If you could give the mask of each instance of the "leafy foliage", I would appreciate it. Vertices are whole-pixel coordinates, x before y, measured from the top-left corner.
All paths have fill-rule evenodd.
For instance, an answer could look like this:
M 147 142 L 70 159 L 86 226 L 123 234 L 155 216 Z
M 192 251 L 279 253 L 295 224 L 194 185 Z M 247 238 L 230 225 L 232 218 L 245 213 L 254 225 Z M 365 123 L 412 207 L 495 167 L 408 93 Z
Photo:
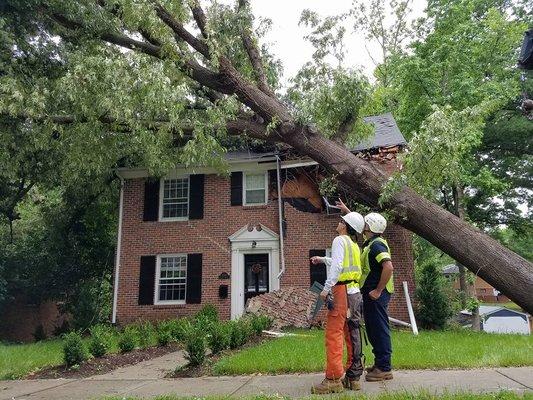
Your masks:
M 111 329 L 107 326 L 103 325 L 96 325 L 90 328 L 90 333 L 89 350 L 91 354 L 95 357 L 101 357 L 106 354 L 109 350 L 111 345 L 111 341 L 113 333 Z
M 428 263 L 421 267 L 420 276 L 417 282 L 416 297 L 419 302 L 419 306 L 417 312 L 417 318 L 423 328 L 430 329 L 445 329 L 448 320 L 452 315 L 452 311 L 449 299 L 444 290 L 444 282 L 440 270 L 432 263 Z
M 121 333 L 119 334 L 119 338 L 118 345 L 120 349 L 123 353 L 129 352 L 133 350 L 137 347 L 139 339 L 138 336 L 138 331 L 135 326 L 130 325 L 125 327 Z
M 67 366 L 72 366 L 80 364 L 88 358 L 88 353 L 84 342 L 81 336 L 78 332 L 73 332 L 68 333 L 64 336 L 63 351 L 64 357 L 64 361 Z

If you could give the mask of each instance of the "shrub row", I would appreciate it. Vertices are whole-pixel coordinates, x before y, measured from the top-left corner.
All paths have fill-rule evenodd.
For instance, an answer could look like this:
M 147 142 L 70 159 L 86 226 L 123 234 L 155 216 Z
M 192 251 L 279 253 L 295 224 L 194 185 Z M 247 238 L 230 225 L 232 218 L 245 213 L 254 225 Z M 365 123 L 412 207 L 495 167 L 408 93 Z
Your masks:
M 65 364 L 69 366 L 77 365 L 88 359 L 90 355 L 97 357 L 102 357 L 116 347 L 123 353 L 132 351 L 136 348 L 145 348 L 156 345 L 165 346 L 172 342 L 178 342 L 183 343 L 187 358 L 192 365 L 201 365 L 204 361 L 208 347 L 214 355 L 226 349 L 234 349 L 242 346 L 251 338 L 271 326 L 271 319 L 265 316 L 258 316 L 254 315 L 234 321 L 219 322 L 217 309 L 211 305 L 206 305 L 192 318 L 182 318 L 162 321 L 155 325 L 147 321 L 126 326 L 120 331 L 106 325 L 95 325 L 90 330 L 90 337 L 88 341 L 84 341 L 81 334 L 74 331 L 64 335 L 63 351 Z

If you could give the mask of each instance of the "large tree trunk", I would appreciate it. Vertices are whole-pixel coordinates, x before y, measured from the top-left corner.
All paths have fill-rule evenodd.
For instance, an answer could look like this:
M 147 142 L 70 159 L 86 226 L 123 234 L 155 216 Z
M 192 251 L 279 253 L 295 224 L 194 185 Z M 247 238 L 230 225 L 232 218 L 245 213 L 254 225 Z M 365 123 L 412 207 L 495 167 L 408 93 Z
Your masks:
M 395 194 L 386 202 L 385 207 L 395 212 L 397 216 L 397 223 L 429 241 L 514 301 L 529 312 L 533 314 L 533 265 L 525 259 L 503 246 L 498 242 L 461 219 L 419 195 L 409 188 L 405 187 Z M 339 180 L 350 188 L 357 197 L 368 204 L 377 205 L 382 187 L 386 180 L 385 175 L 374 166 L 356 157 L 343 147 L 305 128 L 300 128 L 283 134 L 283 141 L 317 161 L 330 172 L 337 175 Z

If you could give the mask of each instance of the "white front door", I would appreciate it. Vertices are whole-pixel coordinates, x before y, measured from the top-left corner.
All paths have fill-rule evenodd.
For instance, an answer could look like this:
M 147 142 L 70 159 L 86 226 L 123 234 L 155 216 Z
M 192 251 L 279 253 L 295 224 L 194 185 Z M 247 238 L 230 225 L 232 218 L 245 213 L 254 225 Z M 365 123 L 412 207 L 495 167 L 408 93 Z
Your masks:
M 231 289 L 231 319 L 239 318 L 244 313 L 246 300 L 260 294 L 279 289 L 279 281 L 277 277 L 279 273 L 279 248 L 278 235 L 263 226 L 259 229 L 255 228 L 250 231 L 247 225 L 229 238 L 232 244 Z

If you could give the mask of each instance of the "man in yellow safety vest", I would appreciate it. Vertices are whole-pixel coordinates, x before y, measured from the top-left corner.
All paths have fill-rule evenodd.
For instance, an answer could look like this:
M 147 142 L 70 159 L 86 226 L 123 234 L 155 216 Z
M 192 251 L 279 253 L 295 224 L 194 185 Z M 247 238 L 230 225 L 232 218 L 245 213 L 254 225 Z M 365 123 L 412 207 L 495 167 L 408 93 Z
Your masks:
M 363 372 L 361 343 L 359 331 L 362 314 L 362 299 L 359 286 L 359 282 L 362 272 L 359 247 L 350 236 L 362 233 L 364 226 L 364 220 L 361 214 L 353 212 L 341 217 L 336 230 L 339 235 L 334 240 L 332 246 L 332 257 L 312 257 L 311 262 L 315 264 L 320 263 L 325 263 L 327 267 L 327 278 L 322 292 L 320 296 L 325 300 L 330 293 L 333 297 L 333 308 L 328 310 L 326 330 L 326 376 L 322 383 L 312 388 L 312 394 L 324 394 L 342 392 L 344 387 L 355 390 L 360 389 L 359 379 Z M 345 370 L 342 362 L 344 341 L 346 341 L 348 353 L 348 362 Z M 344 380 L 340 381 L 345 371 L 346 372 Z

